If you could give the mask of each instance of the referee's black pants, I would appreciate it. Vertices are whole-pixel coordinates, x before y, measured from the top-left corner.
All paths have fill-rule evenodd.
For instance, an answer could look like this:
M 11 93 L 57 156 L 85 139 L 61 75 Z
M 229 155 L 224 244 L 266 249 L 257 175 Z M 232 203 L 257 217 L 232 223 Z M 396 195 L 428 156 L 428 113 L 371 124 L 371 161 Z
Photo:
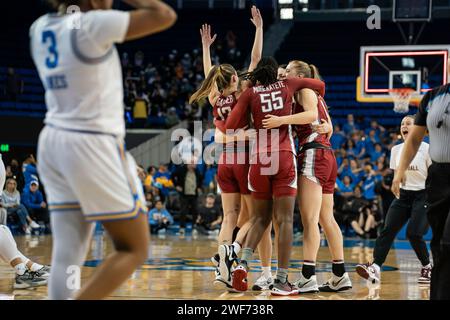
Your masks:
M 376 242 L 374 250 L 374 263 L 380 266 L 384 263 L 394 240 L 396 236 L 403 226 L 409 221 L 406 233 L 408 239 L 418 258 L 423 266 L 430 264 L 429 254 L 423 237 L 426 233 L 429 226 L 426 213 L 426 207 L 425 202 L 426 198 L 426 194 L 425 190 L 417 191 L 411 191 L 400 189 L 400 198 L 393 200 L 386 215 L 384 226 Z
M 432 271 L 431 280 L 430 299 L 435 300 L 450 300 L 450 220 L 449 216 L 450 206 L 450 163 L 433 163 L 428 170 L 428 176 L 426 184 L 428 209 L 427 215 L 433 233 L 433 237 L 431 243 L 431 247 L 434 265 Z

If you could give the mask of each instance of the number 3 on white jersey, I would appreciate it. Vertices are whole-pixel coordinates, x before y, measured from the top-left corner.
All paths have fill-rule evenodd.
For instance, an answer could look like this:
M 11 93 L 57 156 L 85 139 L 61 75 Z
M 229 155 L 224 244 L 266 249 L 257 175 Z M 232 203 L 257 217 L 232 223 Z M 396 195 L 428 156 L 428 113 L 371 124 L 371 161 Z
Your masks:
M 260 95 L 262 110 L 265 113 L 270 112 L 274 110 L 278 110 L 283 108 L 283 100 L 281 96 L 281 91 L 276 91 L 274 92 Z

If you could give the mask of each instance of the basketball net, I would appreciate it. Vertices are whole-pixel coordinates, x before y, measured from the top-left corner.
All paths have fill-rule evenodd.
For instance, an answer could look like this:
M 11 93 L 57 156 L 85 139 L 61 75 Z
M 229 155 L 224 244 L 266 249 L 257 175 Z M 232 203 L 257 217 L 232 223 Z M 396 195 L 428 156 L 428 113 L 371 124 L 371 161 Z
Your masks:
M 410 101 L 412 94 L 414 90 L 410 88 L 399 88 L 395 89 L 391 89 L 389 93 L 394 103 L 394 109 L 393 107 L 394 112 L 399 113 L 407 113 L 409 110 Z

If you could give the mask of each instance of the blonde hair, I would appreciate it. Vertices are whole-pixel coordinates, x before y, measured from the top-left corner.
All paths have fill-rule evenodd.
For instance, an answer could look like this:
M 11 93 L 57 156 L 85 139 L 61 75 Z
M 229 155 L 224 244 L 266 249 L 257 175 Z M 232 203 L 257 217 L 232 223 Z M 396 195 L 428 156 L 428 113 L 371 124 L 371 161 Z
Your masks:
M 228 64 L 221 64 L 221 65 L 213 67 L 208 74 L 206 78 L 202 83 L 200 87 L 197 91 L 193 93 L 189 100 L 190 105 L 191 104 L 200 100 L 207 97 L 213 88 L 214 84 L 216 84 L 219 91 L 221 92 L 229 86 L 231 82 L 233 75 L 236 75 L 236 71 L 232 65 Z
M 306 63 L 306 62 L 298 60 L 294 60 L 289 62 L 289 64 L 293 67 L 294 71 L 297 76 L 303 75 L 303 77 L 307 78 L 311 78 L 321 80 L 319 71 L 318 69 L 315 65 Z
M 5 186 L 5 190 L 8 190 L 6 189 L 7 185 L 11 182 L 14 182 L 15 184 L 15 190 L 17 190 L 17 181 L 13 178 L 8 178 L 6 181 Z

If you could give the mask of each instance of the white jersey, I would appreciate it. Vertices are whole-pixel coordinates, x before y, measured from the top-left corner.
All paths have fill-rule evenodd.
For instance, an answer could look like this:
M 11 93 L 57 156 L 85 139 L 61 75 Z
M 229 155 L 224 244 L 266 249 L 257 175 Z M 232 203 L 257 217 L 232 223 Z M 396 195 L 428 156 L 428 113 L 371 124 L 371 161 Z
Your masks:
M 124 137 L 125 133 L 122 74 L 119 56 L 113 43 L 123 42 L 129 25 L 129 13 L 115 10 L 95 10 L 90 12 L 64 15 L 47 14 L 37 19 L 30 28 L 30 47 L 32 56 L 45 90 L 45 96 L 47 108 L 45 123 L 54 127 L 69 130 L 106 133 Z
M 425 189 L 425 184 L 428 172 L 428 168 L 432 163 L 431 159 L 429 155 L 429 144 L 422 142 L 416 155 L 408 168 L 405 173 L 406 179 L 406 184 L 401 186 L 402 189 L 407 190 L 416 191 Z M 404 145 L 403 143 L 393 147 L 391 151 L 390 166 L 391 169 L 396 170 L 399 164 L 401 155 Z

